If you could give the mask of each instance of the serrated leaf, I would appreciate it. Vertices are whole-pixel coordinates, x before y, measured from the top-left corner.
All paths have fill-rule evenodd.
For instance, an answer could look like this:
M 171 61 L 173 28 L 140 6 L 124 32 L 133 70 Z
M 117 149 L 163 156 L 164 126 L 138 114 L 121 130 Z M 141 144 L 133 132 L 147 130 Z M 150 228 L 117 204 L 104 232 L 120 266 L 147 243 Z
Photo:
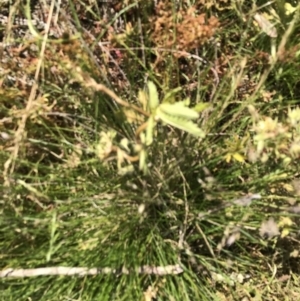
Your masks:
M 159 100 L 158 93 L 157 89 L 155 85 L 152 81 L 148 81 L 147 86 L 148 84 L 149 101 L 149 107 L 151 112 L 155 111 L 159 104 Z
M 160 110 L 164 113 L 172 116 L 173 117 L 182 118 L 190 120 L 197 119 L 199 116 L 199 114 L 194 110 L 185 106 L 185 102 L 183 101 L 179 102 L 177 102 L 173 104 L 165 103 L 161 104 L 159 107 Z
M 165 113 L 159 107 L 156 112 L 156 117 L 160 118 L 163 122 L 187 132 L 197 137 L 205 138 L 205 134 L 196 124 L 191 121 L 187 119 L 172 116 Z

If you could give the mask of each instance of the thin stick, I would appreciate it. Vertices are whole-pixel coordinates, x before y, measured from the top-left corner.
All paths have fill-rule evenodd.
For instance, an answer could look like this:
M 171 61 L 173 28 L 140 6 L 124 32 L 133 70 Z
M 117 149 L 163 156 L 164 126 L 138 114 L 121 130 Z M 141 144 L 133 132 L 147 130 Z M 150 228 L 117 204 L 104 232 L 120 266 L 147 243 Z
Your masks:
M 134 270 L 130 270 L 124 267 L 120 270 L 107 267 L 103 268 L 72 267 L 50 267 L 31 269 L 15 269 L 11 268 L 0 271 L 0 278 L 21 278 L 25 277 L 48 276 L 71 276 L 75 275 L 82 276 L 104 274 L 128 274 L 134 271 L 139 274 L 156 275 L 176 275 L 182 273 L 183 269 L 178 265 L 156 266 L 141 266 Z
M 196 227 L 199 232 L 203 238 L 207 247 L 213 258 L 215 258 L 215 256 L 214 252 L 207 239 L 205 234 L 203 232 L 201 228 L 198 223 L 196 223 Z
M 98 84 L 94 79 L 90 78 L 85 82 L 85 86 L 87 87 L 91 87 L 98 91 L 101 91 L 105 93 L 122 106 L 131 108 L 145 116 L 149 117 L 150 115 L 151 114 L 138 107 L 123 100 L 119 97 L 111 90 L 102 84 Z

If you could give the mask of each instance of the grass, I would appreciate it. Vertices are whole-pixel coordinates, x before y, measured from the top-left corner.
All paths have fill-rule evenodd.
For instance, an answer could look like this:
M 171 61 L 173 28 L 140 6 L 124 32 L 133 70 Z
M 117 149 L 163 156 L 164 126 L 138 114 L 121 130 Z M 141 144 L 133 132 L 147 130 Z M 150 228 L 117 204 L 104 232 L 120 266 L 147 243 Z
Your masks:
M 155 8 L 152 1 L 135 2 L 131 1 L 113 7 L 118 15 L 109 16 L 109 2 L 86 6 L 78 1 L 70 1 L 69 16 L 75 22 L 69 23 L 64 19 L 66 7 L 61 7 L 60 18 L 66 22 L 68 31 L 57 35 L 48 29 L 39 36 L 23 42 L 28 52 L 19 54 L 20 38 L 10 56 L 1 62 L 0 118 L 1 126 L 2 197 L 0 201 L 0 241 L 1 271 L 8 269 L 32 269 L 63 266 L 68 267 L 107 268 L 111 274 L 69 276 L 1 277 L 1 300 L 299 300 L 299 182 L 299 61 L 299 5 L 288 0 L 272 2 L 248 1 L 231 4 L 223 2 L 204 4 L 200 2 L 167 1 Z M 175 104 L 189 97 L 191 108 L 198 107 L 199 117 L 193 121 L 206 135 L 201 139 L 182 130 L 173 125 L 158 122 L 151 132 L 152 143 L 143 135 L 151 123 L 149 116 L 157 116 L 161 109 L 159 104 L 152 111 L 147 108 L 154 98 L 147 99 L 149 80 L 156 86 L 160 102 L 169 94 L 168 103 Z M 270 22 L 276 26 L 277 37 L 267 28 L 253 21 L 256 13 L 270 18 Z M 179 265 L 183 270 L 180 274 L 156 272 L 162 267 Z M 151 273 L 141 273 L 144 266 L 151 266 Z M 208 18 L 202 25 L 200 16 L 203 12 Z M 18 36 L 13 26 L 9 32 L 9 36 Z M 36 79 L 36 84 L 30 85 L 25 78 Z M 4 39 L 8 34 L 2 26 L 1 35 Z M 122 268 L 128 269 L 130 273 L 122 273 Z

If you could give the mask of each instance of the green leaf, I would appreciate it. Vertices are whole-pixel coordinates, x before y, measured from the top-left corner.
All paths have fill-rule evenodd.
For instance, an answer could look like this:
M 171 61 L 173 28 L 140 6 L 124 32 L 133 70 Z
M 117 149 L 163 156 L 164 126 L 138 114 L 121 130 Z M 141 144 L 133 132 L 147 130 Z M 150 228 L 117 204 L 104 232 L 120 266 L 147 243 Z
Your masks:
M 154 112 L 156 108 L 157 108 L 159 104 L 159 100 L 158 93 L 157 89 L 155 85 L 152 81 L 148 81 L 147 86 L 148 84 L 149 101 L 149 107 L 151 112 Z
M 146 175 L 148 171 L 147 162 L 147 152 L 145 148 L 143 147 L 139 152 L 139 169 Z M 146 137 L 144 132 L 143 131 L 140 135 L 141 141 L 143 143 L 147 142 L 146 141 Z
M 200 113 L 201 112 L 210 106 L 210 105 L 209 103 L 205 103 L 201 102 L 199 103 L 193 108 L 196 112 Z
M 227 153 L 224 158 L 225 158 L 225 160 L 228 164 L 230 162 L 232 157 L 231 153 Z
M 233 158 L 237 161 L 242 163 L 246 161 L 245 160 L 243 156 L 239 153 L 237 152 L 236 152 L 232 154 Z
M 159 106 L 156 112 L 156 117 L 160 118 L 163 122 L 187 132 L 197 137 L 205 138 L 205 133 L 194 123 L 190 120 L 183 118 L 178 117 L 176 116 L 172 116 L 167 114 L 161 110 L 160 106 Z
M 289 3 L 285 3 L 284 6 L 285 10 L 285 14 L 287 15 L 291 15 L 292 14 L 296 11 L 297 7 L 296 6 L 294 7 Z
M 139 155 L 139 169 L 146 175 L 148 173 L 147 160 L 147 154 L 146 150 L 142 150 Z
M 190 99 L 191 98 L 187 98 L 183 100 L 183 103 L 186 105 L 184 106 L 189 106 L 191 102 Z
M 153 140 L 153 130 L 155 126 L 154 116 L 150 116 L 150 117 L 147 122 L 146 134 L 145 141 L 145 145 L 148 146 L 152 144 Z
M 173 117 L 188 119 L 188 120 L 197 119 L 199 116 L 199 114 L 194 110 L 185 106 L 185 101 L 180 101 L 182 102 L 177 102 L 173 104 L 166 103 L 162 103 L 159 107 L 160 111 Z
M 171 100 L 175 95 L 176 94 L 182 90 L 182 87 L 178 87 L 166 93 L 163 99 L 162 103 L 169 102 L 169 100 Z
M 31 19 L 31 14 L 30 1 L 28 0 L 27 2 L 26 0 L 25 13 L 27 21 L 27 25 L 31 34 L 35 37 L 38 38 L 42 39 L 42 36 L 38 33 L 36 29 L 34 28 L 33 23 Z

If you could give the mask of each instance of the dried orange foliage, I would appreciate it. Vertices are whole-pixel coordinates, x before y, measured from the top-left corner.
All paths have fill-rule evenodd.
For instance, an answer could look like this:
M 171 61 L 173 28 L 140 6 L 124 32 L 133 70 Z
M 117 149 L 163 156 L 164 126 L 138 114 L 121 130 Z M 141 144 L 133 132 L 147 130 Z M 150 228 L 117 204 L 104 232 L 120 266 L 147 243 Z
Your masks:
M 155 44 L 159 47 L 168 48 L 172 48 L 180 51 L 184 51 L 188 52 L 199 47 L 212 37 L 215 33 L 219 25 L 219 22 L 217 18 L 213 16 L 208 19 L 205 14 L 197 15 L 195 7 L 191 7 L 186 10 L 181 9 L 176 12 L 173 11 L 170 3 L 162 2 L 156 6 L 156 15 L 153 19 L 153 29 L 152 38 Z
M 290 63 L 295 62 L 295 58 L 297 55 L 298 50 L 299 52 L 300 46 L 298 43 L 297 45 L 293 46 L 289 49 L 282 49 L 284 50 L 279 53 L 279 60 L 282 62 L 286 63 Z

